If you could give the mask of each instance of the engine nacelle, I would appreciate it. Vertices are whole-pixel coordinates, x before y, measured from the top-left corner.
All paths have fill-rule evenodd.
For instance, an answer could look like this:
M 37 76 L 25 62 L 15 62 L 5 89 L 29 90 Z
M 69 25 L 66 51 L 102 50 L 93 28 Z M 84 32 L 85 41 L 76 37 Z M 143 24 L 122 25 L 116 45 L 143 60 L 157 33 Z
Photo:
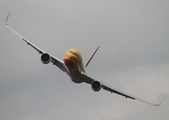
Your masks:
M 48 53 L 44 53 L 41 55 L 41 59 L 42 63 L 47 64 L 51 61 L 51 57 Z
M 101 87 L 102 89 L 102 84 L 98 81 L 93 81 L 91 85 L 92 89 L 96 92 L 100 91 Z

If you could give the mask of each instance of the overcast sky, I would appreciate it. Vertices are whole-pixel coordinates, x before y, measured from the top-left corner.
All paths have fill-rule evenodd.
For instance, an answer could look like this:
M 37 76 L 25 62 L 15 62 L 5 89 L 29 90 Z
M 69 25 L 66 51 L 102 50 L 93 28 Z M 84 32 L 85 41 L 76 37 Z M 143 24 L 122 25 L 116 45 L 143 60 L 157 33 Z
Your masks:
M 92 90 L 90 85 L 84 84 L 76 84 L 71 81 L 67 75 L 51 64 L 45 65 L 41 63 L 39 54 L 5 26 L 5 20 L 8 12 L 12 12 L 8 21 L 10 26 L 30 41 L 43 50 L 62 60 L 66 51 L 71 48 L 75 48 L 79 50 L 83 56 L 83 61 L 86 61 L 97 47 L 101 46 L 99 50 L 91 62 L 88 67 L 88 73 L 91 77 L 110 85 L 125 92 L 154 103 L 159 103 L 165 96 L 169 95 L 169 4 L 169 0 L 126 0 L 122 1 L 116 0 L 86 0 L 84 1 L 74 0 L 0 0 L 0 119 L 3 120 L 169 120 L 169 97 L 158 107 L 154 107 L 136 100 L 131 100 L 103 90 L 97 93 Z

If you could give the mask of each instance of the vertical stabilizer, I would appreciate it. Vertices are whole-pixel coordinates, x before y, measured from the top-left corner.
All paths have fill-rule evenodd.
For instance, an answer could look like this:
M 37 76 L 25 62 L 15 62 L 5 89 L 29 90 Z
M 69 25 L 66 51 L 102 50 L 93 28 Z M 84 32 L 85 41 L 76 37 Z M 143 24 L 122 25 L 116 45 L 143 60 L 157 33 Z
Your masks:
M 100 46 L 97 47 L 97 48 L 88 61 L 87 61 L 85 66 L 87 67 L 90 62 L 95 54 L 99 48 Z

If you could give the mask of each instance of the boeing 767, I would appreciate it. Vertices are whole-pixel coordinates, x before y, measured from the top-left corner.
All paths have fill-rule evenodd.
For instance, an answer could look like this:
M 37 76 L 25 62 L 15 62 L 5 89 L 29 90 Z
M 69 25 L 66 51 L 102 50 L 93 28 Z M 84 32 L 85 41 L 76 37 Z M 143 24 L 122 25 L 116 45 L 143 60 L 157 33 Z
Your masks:
M 158 104 L 154 104 L 144 100 L 131 95 L 121 91 L 115 88 L 111 87 L 107 85 L 102 82 L 98 81 L 87 75 L 86 68 L 95 54 L 99 48 L 99 45 L 97 48 L 85 65 L 83 62 L 81 53 L 77 50 L 75 49 L 71 49 L 66 52 L 64 56 L 63 61 L 62 61 L 48 53 L 47 53 L 36 46 L 22 36 L 14 30 L 8 25 L 7 21 L 9 17 L 10 13 L 9 13 L 6 19 L 6 26 L 20 37 L 24 41 L 33 48 L 39 53 L 41 54 L 41 59 L 42 63 L 47 64 L 51 62 L 52 63 L 62 70 L 63 72 L 67 73 L 67 74 L 74 83 L 85 83 L 89 84 L 94 91 L 96 91 L 96 92 L 101 90 L 101 88 L 110 92 L 113 93 L 135 100 L 135 99 L 154 106 L 159 106 L 166 98 L 166 97 Z

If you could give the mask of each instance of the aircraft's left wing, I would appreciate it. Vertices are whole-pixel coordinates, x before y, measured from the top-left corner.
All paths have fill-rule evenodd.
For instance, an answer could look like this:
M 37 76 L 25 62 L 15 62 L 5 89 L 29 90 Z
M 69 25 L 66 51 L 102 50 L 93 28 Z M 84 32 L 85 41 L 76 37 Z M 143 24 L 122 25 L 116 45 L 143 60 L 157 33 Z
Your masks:
M 102 86 L 103 89 L 109 91 L 109 92 L 117 94 L 125 97 L 128 98 L 135 100 L 135 99 L 148 104 L 155 106 L 159 106 L 166 98 L 166 97 L 162 100 L 163 101 L 158 104 L 154 104 L 144 100 L 136 97 L 124 92 L 112 87 L 107 85 L 102 82 L 100 82 Z M 86 83 L 91 84 L 92 84 L 93 81 L 97 81 L 96 80 L 90 77 L 84 73 L 82 73 L 80 77 L 81 80 Z
M 9 13 L 6 19 L 6 26 L 16 34 L 20 37 L 21 37 L 22 41 L 23 40 L 29 45 L 33 48 L 40 54 L 46 53 L 44 51 L 39 48 L 29 41 L 22 36 L 10 27 L 7 23 L 7 21 L 9 17 L 10 13 Z M 63 61 L 60 60 L 51 55 L 51 60 L 52 58 L 51 62 L 58 67 L 63 71 L 65 71 Z

